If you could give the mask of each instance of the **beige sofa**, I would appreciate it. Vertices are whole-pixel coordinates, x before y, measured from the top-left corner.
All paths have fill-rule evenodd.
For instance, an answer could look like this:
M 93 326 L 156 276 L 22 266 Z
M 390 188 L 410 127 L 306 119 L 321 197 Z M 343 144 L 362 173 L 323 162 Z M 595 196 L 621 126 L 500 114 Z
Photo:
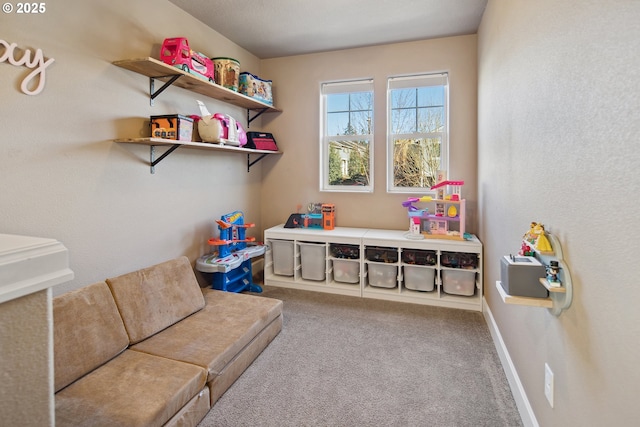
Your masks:
M 196 426 L 217 400 L 282 329 L 282 301 L 253 295 L 232 293 L 200 288 L 188 259 L 183 257 L 98 283 L 55 297 L 53 301 L 54 331 L 55 418 L 57 426 Z

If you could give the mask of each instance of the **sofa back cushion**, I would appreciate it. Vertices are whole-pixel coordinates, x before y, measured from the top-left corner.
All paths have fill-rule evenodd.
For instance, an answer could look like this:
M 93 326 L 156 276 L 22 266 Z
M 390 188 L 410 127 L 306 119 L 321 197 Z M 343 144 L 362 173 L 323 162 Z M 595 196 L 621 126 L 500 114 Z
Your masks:
M 168 327 L 203 308 L 205 304 L 203 296 L 190 263 L 186 257 L 181 257 L 157 265 L 106 280 L 110 288 L 123 320 L 131 344 L 135 344 Z
M 108 287 L 105 282 L 100 282 L 61 295 L 53 298 L 54 362 L 54 380 L 56 392 L 98 367 L 102 365 L 123 351 L 128 345 L 128 337 L 118 310 Z

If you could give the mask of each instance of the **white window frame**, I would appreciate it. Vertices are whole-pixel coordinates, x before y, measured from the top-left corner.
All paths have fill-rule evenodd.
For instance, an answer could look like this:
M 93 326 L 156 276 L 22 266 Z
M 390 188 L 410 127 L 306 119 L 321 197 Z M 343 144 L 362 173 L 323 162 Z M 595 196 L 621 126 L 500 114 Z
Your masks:
M 440 149 L 440 165 L 439 170 L 448 170 L 449 162 L 449 81 L 447 72 L 440 72 L 436 73 L 426 73 L 414 75 L 393 76 L 388 78 L 387 83 L 387 193 L 435 194 L 429 187 L 399 187 L 394 184 L 394 142 L 396 138 L 414 139 L 423 138 L 435 138 L 439 137 L 441 142 Z M 392 91 L 396 89 L 418 88 L 428 86 L 444 86 L 444 125 L 441 131 L 426 133 L 393 134 L 392 117 Z
M 374 172 L 373 146 L 374 142 L 373 133 L 373 127 L 376 124 L 372 124 L 369 134 L 353 135 L 329 135 L 327 115 L 328 114 L 327 95 L 344 93 L 365 92 L 370 91 L 372 96 L 371 111 L 371 120 L 373 120 L 374 110 L 374 87 L 372 78 L 355 80 L 326 82 L 321 83 L 320 92 L 321 96 L 320 139 L 320 191 L 327 192 L 356 192 L 360 193 L 365 192 L 369 193 L 373 192 L 374 184 L 373 180 Z M 348 141 L 356 140 L 361 141 L 367 141 L 369 146 L 369 177 L 367 185 L 331 185 L 329 182 L 329 148 L 330 141 L 342 141 Z

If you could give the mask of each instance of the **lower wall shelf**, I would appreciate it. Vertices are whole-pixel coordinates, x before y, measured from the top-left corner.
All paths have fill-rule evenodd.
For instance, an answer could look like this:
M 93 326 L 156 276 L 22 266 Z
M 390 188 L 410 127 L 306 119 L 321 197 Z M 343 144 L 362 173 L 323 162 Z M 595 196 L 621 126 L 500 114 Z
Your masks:
M 500 281 L 496 281 L 496 288 L 504 303 L 509 304 L 530 306 L 537 307 L 549 308 L 553 308 L 553 300 L 550 298 L 538 298 L 528 297 L 512 296 L 506 293 L 506 291 L 504 290 Z
M 251 166 L 269 154 L 283 154 L 279 151 L 250 149 L 234 146 L 200 142 L 181 141 L 158 138 L 130 138 L 126 139 L 117 139 L 113 142 L 133 144 L 150 146 L 150 172 L 155 174 L 155 166 L 175 150 L 180 147 L 193 148 L 204 150 L 222 151 L 239 153 L 243 153 L 247 155 L 247 171 L 249 172 Z M 163 154 L 156 159 L 155 154 L 155 146 L 164 146 L 169 148 Z M 252 161 L 250 159 L 250 154 L 259 154 L 258 158 Z
M 548 308 L 553 315 L 558 316 L 565 310 L 571 306 L 573 295 L 573 287 L 571 273 L 568 266 L 563 258 L 563 254 L 562 247 L 559 240 L 552 234 L 547 234 L 547 237 L 551 243 L 553 251 L 547 252 L 542 252 L 536 251 L 536 256 L 544 266 L 549 267 L 552 262 L 556 262 L 559 267 L 559 275 L 561 286 L 552 286 L 546 278 L 540 278 L 539 281 L 548 291 L 549 297 L 545 298 L 540 298 L 513 296 L 506 293 L 500 281 L 496 281 L 496 287 L 500 296 L 504 303 L 518 305 Z

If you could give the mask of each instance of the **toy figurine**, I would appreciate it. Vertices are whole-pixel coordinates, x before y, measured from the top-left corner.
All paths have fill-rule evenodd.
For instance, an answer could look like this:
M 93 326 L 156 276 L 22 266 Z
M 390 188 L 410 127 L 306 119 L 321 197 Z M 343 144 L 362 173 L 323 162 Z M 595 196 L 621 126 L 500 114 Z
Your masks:
M 518 254 L 522 256 L 534 256 L 534 252 L 531 248 L 527 243 L 523 241 L 521 248 Z
M 535 229 L 538 224 L 536 223 L 538 222 L 531 222 L 530 224 L 530 228 L 523 236 L 523 240 L 524 240 L 532 244 L 535 244 L 537 236 L 535 232 Z
M 550 261 L 549 266 L 546 266 L 546 278 L 550 286 L 555 287 L 561 287 L 561 282 L 558 276 L 560 268 L 558 261 Z
M 534 226 L 533 233 L 537 236 L 535 240 L 535 249 L 541 252 L 552 252 L 553 250 L 549 241 L 545 233 L 544 225 L 539 223 Z

